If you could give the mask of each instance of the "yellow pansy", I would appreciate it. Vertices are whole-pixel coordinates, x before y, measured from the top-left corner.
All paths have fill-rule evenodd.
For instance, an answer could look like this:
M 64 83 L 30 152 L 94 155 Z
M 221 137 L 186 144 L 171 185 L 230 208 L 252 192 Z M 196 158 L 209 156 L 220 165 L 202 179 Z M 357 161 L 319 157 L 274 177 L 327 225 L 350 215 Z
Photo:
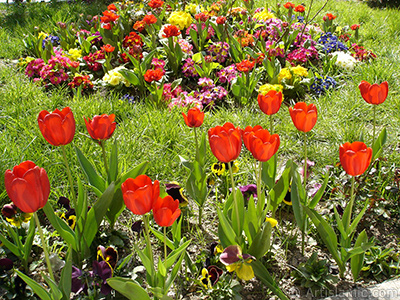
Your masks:
M 257 12 L 259 13 L 254 14 L 254 19 L 258 20 L 265 21 L 269 19 L 276 18 L 276 16 L 272 13 L 267 10 L 264 9 L 262 12 Z
M 267 217 L 265 221 L 270 223 L 272 228 L 276 226 L 278 222 L 276 219 Z

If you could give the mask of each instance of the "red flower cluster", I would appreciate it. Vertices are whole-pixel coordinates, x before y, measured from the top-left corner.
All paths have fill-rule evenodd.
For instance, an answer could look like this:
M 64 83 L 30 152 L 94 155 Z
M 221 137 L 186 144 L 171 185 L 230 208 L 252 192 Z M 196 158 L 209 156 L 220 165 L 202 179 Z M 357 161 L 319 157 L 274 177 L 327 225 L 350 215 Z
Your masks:
M 45 110 L 40 112 L 38 118 L 38 122 L 39 128 L 42 134 L 46 141 L 55 146 L 64 145 L 69 144 L 72 140 L 74 136 L 75 132 L 75 120 L 72 112 L 69 107 L 66 107 L 61 111 L 57 109 L 51 113 Z
M 294 10 L 296 12 L 304 13 L 303 12 L 305 11 L 305 7 L 303 5 L 299 5 L 295 7 Z
M 101 70 L 102 68 L 102 64 L 96 61 L 100 60 L 105 59 L 105 54 L 103 50 L 99 50 L 94 53 L 89 53 L 89 55 L 88 56 L 84 56 L 83 59 L 87 63 L 89 70 L 96 71 L 94 72 Z
M 95 115 L 92 120 L 89 118 L 85 119 L 87 118 L 84 117 L 85 124 L 89 134 L 95 140 L 105 140 L 109 139 L 112 135 L 116 127 L 116 122 L 114 122 L 115 116 L 114 114 L 109 115 L 105 114 L 100 115 Z
M 164 75 L 164 71 L 161 69 L 159 68 L 154 70 L 152 69 L 147 70 L 144 76 L 145 81 L 149 82 L 150 83 L 154 81 L 158 81 L 161 80 L 162 76 Z
M 203 124 L 204 116 L 204 112 L 202 112 L 199 108 L 195 107 L 190 109 L 189 110 L 186 116 L 184 112 L 181 112 L 185 122 L 185 124 L 189 127 L 199 127 Z
M 352 52 L 353 50 L 352 56 L 358 60 L 361 61 L 367 61 L 371 59 L 375 59 L 377 56 L 370 50 L 364 50 L 366 49 L 362 46 L 360 46 L 355 43 L 353 43 L 351 48 L 350 49 Z
M 159 197 L 160 192 L 159 183 L 156 179 L 153 184 L 149 177 L 145 175 L 140 175 L 134 179 L 128 178 L 121 186 L 121 188 L 125 204 L 134 214 L 143 215 L 153 210 L 153 215 L 156 222 L 159 226 L 168 227 L 172 225 L 176 219 L 180 216 L 181 212 L 179 208 L 179 200 L 175 200 L 169 195 L 163 198 Z
M 145 29 L 145 27 L 146 23 L 142 20 L 139 20 L 138 22 L 137 20 L 133 26 L 133 29 L 138 31 L 141 32 Z
M 317 121 L 317 109 L 315 105 L 310 103 L 307 107 L 307 104 L 303 102 L 297 102 L 293 108 L 291 106 L 289 109 L 290 115 L 295 126 L 298 130 L 304 132 L 308 132 L 312 130 L 312 129 L 315 125 Z
M 328 13 L 323 17 L 323 19 L 324 21 L 329 20 L 333 20 L 337 17 L 333 15 L 334 14 Z
M 151 8 L 155 9 L 161 7 L 164 3 L 164 1 L 160 0 L 151 0 L 148 4 Z
M 226 17 L 220 16 L 218 18 L 217 16 L 216 22 L 217 24 L 222 25 L 226 22 Z
M 181 33 L 177 26 L 173 25 L 167 25 L 163 30 L 164 34 L 162 36 L 165 38 L 167 38 L 175 36 L 179 36 Z
M 142 39 L 139 35 L 134 32 L 130 32 L 129 35 L 124 38 L 123 43 L 123 47 L 127 48 L 131 48 L 134 46 L 143 46 L 143 42 Z
M 118 10 L 113 2 L 112 4 L 108 5 L 107 9 L 110 11 L 112 11 L 117 12 Z
M 292 2 L 288 2 L 284 4 L 284 6 L 286 9 L 290 9 L 290 8 L 294 9 L 295 8 L 295 4 L 291 3 Z
M 200 13 L 195 15 L 195 19 L 198 21 L 205 22 L 211 17 L 209 15 L 203 12 Z
M 254 61 L 244 60 L 242 62 L 238 63 L 236 63 L 236 67 L 238 71 L 242 72 L 247 73 L 253 69 L 255 64 L 255 62 Z
M 93 88 L 93 84 L 90 79 L 89 75 L 78 75 L 73 78 L 73 79 L 74 80 L 67 84 L 70 88 L 74 88 L 78 87 L 82 85 L 83 89 L 92 88 Z
M 102 45 L 101 50 L 103 50 L 105 52 L 110 53 L 114 51 L 115 49 L 115 47 L 111 46 L 113 45 L 107 44 L 103 46 Z
M 114 22 L 119 19 L 119 15 L 116 14 L 112 11 L 105 11 L 104 10 L 103 15 L 100 19 L 102 24 L 101 23 L 102 28 L 109 30 L 112 28 L 112 22 Z
M 157 19 L 153 14 L 149 14 L 145 16 L 142 21 L 146 24 L 149 25 L 153 24 L 157 22 Z
M 358 24 L 353 24 L 351 27 L 351 29 L 355 31 L 356 30 L 360 28 L 360 25 Z

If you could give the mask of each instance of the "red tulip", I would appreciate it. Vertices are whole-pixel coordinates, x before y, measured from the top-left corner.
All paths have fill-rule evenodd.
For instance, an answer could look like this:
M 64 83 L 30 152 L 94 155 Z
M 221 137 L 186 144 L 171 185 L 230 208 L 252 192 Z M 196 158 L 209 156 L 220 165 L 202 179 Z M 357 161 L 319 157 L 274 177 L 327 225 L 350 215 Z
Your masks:
M 235 128 L 233 124 L 228 122 L 221 126 L 217 126 L 209 129 L 208 134 L 210 147 L 212 152 L 217 159 L 222 162 L 226 163 L 230 162 L 234 160 L 239 156 L 241 149 L 242 144 L 241 139 L 241 130 L 239 127 Z
M 243 134 L 243 140 L 247 149 L 251 152 L 253 156 L 256 160 L 264 162 L 269 160 L 277 151 L 280 144 L 280 140 L 279 135 L 275 134 L 271 135 L 266 129 L 261 129 L 263 128 L 258 125 L 253 128 L 250 126 L 246 127 Z
M 202 125 L 203 124 L 204 116 L 204 112 L 202 112 L 199 108 L 195 107 L 188 110 L 187 117 L 182 111 L 182 115 L 187 126 L 190 127 L 198 127 Z
M 264 113 L 268 115 L 272 115 L 278 112 L 281 106 L 282 100 L 282 93 L 274 90 L 270 90 L 266 95 L 259 94 L 258 97 L 258 103 L 260 108 Z
M 42 134 L 46 141 L 55 146 L 64 145 L 69 144 L 72 140 L 74 136 L 75 132 L 75 120 L 72 112 L 69 107 L 66 107 L 61 111 L 57 109 L 51 113 L 45 110 L 41 111 L 38 117 L 38 122 L 39 128 Z
M 351 144 L 348 142 L 340 146 L 339 152 L 340 160 L 342 166 L 346 173 L 352 176 L 356 176 L 360 175 L 365 172 L 369 165 L 372 157 L 372 149 L 368 147 L 362 142 L 358 142 L 358 141 Z
M 179 200 L 175 200 L 169 195 L 163 198 L 159 197 L 154 204 L 153 209 L 153 215 L 155 220 L 158 225 L 164 227 L 168 227 L 172 225 L 176 219 L 180 216 L 181 212 L 179 208 Z
M 317 109 L 315 105 L 310 103 L 307 107 L 307 104 L 303 102 L 297 102 L 293 108 L 290 107 L 289 109 L 292 120 L 295 126 L 299 131 L 308 132 L 312 130 L 312 129 L 315 125 L 317 121 Z
M 366 81 L 362 80 L 359 86 L 360 91 L 363 98 L 367 103 L 377 105 L 382 103 L 386 100 L 388 93 L 388 83 L 387 81 L 383 82 L 379 85 L 377 84 L 372 84 L 372 85 Z
M 91 137 L 95 140 L 106 140 L 110 138 L 114 131 L 116 127 L 116 122 L 114 122 L 115 116 L 114 114 L 109 115 L 105 114 L 100 115 L 102 116 L 96 115 L 94 116 L 92 121 L 89 117 L 87 120 L 84 116 L 84 122 L 85 120 L 86 127 Z
M 50 189 L 50 183 L 46 172 L 44 169 L 37 166 L 31 161 L 25 161 L 18 165 L 14 166 L 13 170 L 7 170 L 5 173 L 5 187 L 9 197 L 20 210 L 26 213 L 33 213 L 45 206 L 48 200 Z
M 126 206 L 130 210 L 137 215 L 144 215 L 152 209 L 153 205 L 158 198 L 160 191 L 159 187 L 159 183 L 156 179 L 153 184 L 151 180 L 147 175 L 138 175 L 135 179 L 129 178 L 121 185 L 121 189 L 123 194 L 123 198 Z

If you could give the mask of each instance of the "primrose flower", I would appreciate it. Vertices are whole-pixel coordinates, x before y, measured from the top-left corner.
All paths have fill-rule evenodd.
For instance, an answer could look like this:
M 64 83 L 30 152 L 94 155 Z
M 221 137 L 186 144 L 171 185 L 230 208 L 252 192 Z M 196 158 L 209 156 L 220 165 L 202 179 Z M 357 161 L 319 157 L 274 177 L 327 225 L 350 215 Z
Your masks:
M 77 61 L 78 59 L 82 57 L 82 50 L 76 49 L 78 48 L 71 48 L 68 52 L 67 54 L 69 58 L 73 61 Z
M 180 28 L 179 29 L 183 30 L 184 28 L 188 28 L 192 22 L 192 18 L 190 14 L 186 12 L 182 11 L 173 11 L 167 21 L 171 24 L 176 26 Z
M 282 92 L 283 90 L 283 86 L 279 84 L 271 84 L 267 83 L 261 86 L 260 86 L 259 90 L 259 94 L 266 95 L 269 91 L 273 90 L 277 92 Z
M 265 9 L 262 11 L 254 14 L 254 19 L 260 21 L 267 21 L 265 20 L 276 18 L 276 16 L 271 12 L 267 9 Z
M 336 60 L 335 65 L 346 71 L 350 71 L 354 69 L 355 65 L 357 64 L 357 60 L 354 57 L 347 53 L 340 51 L 336 51 L 336 52 L 331 53 L 332 57 L 336 57 Z
M 240 246 L 236 245 L 231 245 L 226 248 L 220 256 L 220 260 L 226 267 L 229 272 L 235 271 L 238 277 L 239 278 L 246 281 L 251 279 L 254 277 L 254 273 L 253 269 L 250 264 L 254 257 L 248 254 L 242 254 L 242 250 Z
M 129 81 L 125 79 L 121 73 L 119 71 L 127 68 L 120 66 L 111 70 L 105 74 L 102 80 L 107 83 L 113 86 L 117 86 L 118 85 L 122 82 L 126 87 L 129 87 L 130 85 Z

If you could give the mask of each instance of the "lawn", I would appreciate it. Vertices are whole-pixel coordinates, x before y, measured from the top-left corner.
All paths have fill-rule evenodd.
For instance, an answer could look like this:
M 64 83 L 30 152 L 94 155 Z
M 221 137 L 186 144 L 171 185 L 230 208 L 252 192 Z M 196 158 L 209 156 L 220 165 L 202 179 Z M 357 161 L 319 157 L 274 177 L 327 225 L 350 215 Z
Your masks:
M 113 299 L 121 298 L 138 299 L 241 299 L 294 298 L 312 293 L 314 297 L 360 285 L 368 285 L 388 279 L 398 274 L 399 228 L 399 129 L 400 40 L 399 10 L 387 7 L 372 7 L 365 1 L 306 1 L 304 13 L 281 3 L 279 8 L 275 1 L 229 1 L 216 15 L 221 16 L 233 7 L 245 7 L 254 14 L 261 13 L 254 8 L 266 6 L 290 26 L 295 23 L 290 15 L 303 16 L 316 30 L 309 35 L 317 42 L 325 32 L 336 28 L 337 35 L 350 33 L 350 41 L 340 40 L 348 47 L 353 41 L 377 57 L 356 62 L 349 70 L 335 65 L 335 59 L 318 47 L 319 55 L 302 62 L 292 60 L 292 67 L 300 65 L 306 68 L 306 76 L 297 75 L 290 69 L 291 78 L 278 79 L 279 70 L 290 66 L 288 53 L 296 42 L 285 33 L 286 24 L 270 28 L 282 30 L 283 58 L 271 57 L 256 36 L 257 28 L 246 14 L 231 15 L 225 22 L 231 25 L 218 24 L 212 19 L 215 37 L 208 39 L 206 34 L 182 33 L 193 45 L 193 54 L 201 47 L 204 55 L 182 54 L 183 46 L 176 48 L 172 37 L 159 42 L 158 32 L 174 12 L 181 11 L 183 4 L 168 1 L 172 11 L 148 6 L 150 2 L 115 3 L 118 20 L 106 22 L 104 11 L 114 11 L 110 3 L 94 2 L 1 4 L 0 35 L 3 42 L 0 48 L 0 170 L 0 202 L 8 209 L 12 199 L 18 208 L 11 217 L 3 212 L 0 228 L 2 245 L 1 258 L 12 260 L 14 268 L 2 271 L 0 292 L 6 299 L 35 299 L 34 292 L 42 299 Z M 52 42 L 41 42 L 48 34 L 60 36 L 64 50 L 78 48 L 93 53 L 106 43 L 117 49 L 108 52 L 104 49 L 99 71 L 90 70 L 83 54 L 77 60 L 80 64 L 68 67 L 67 81 L 55 85 L 52 77 L 26 76 L 30 59 L 54 52 Z M 186 92 L 203 91 L 197 79 L 182 72 L 185 58 L 199 59 L 197 71 L 211 78 L 216 87 L 223 87 L 227 94 L 211 105 L 193 96 L 191 106 L 201 106 L 205 114 L 200 128 L 190 128 L 185 124 L 182 112 L 187 114 L 189 106 L 169 105 L 162 93 L 161 85 L 174 82 Z M 22 208 L 32 195 L 28 192 L 15 201 L 6 190 L 4 174 L 28 159 L 47 172 L 50 189 L 48 199 L 31 210 Z M 214 145 L 207 131 L 227 122 L 242 129 L 258 125 L 279 135 L 280 144 L 277 153 L 259 165 L 245 145 L 236 150 L 232 143 L 242 144 L 241 133 L 235 129 L 228 142 L 217 133 L 210 134 L 218 138 Z M 73 140 L 55 146 L 49 140 L 50 124 L 46 135 L 38 126 L 38 114 L 44 110 L 50 112 L 71 108 L 76 126 Z M 376 141 L 370 167 L 362 153 L 357 164 L 365 165 L 361 173 L 351 174 L 339 156 L 339 146 L 356 141 L 364 142 L 368 148 Z M 267 83 L 283 85 L 283 102 L 278 112 L 269 117 L 260 110 L 257 100 L 260 87 Z M 306 134 L 294 126 L 289 109 L 299 102 L 313 103 L 319 114 L 316 122 Z M 116 128 L 110 139 L 92 137 L 83 120 L 102 114 L 115 115 Z M 123 40 L 143 16 L 134 13 L 140 9 L 153 13 L 158 18 L 141 33 L 144 42 L 140 51 Z M 234 83 L 223 83 L 216 73 L 219 69 L 251 59 L 256 59 L 262 51 L 267 57 L 250 71 L 239 71 Z M 372 105 L 363 100 L 359 85 L 363 80 L 373 84 L 388 83 L 388 96 L 382 104 Z M 134 58 L 142 52 L 167 61 L 162 79 L 147 80 L 146 71 L 153 68 L 149 62 L 141 64 Z M 231 50 L 216 68 L 204 46 L 226 40 L 231 48 L 238 45 L 236 54 Z M 92 45 L 90 39 L 78 38 L 73 30 L 88 29 L 99 23 L 103 41 Z M 332 77 L 336 84 L 320 94 L 309 85 L 318 78 Z M 94 87 L 87 89 L 69 85 L 79 71 L 80 75 L 89 74 Z M 231 190 L 233 183 L 237 188 L 257 183 L 256 199 Z M 254 45 L 240 46 L 243 39 L 239 36 L 246 30 L 254 36 Z M 302 173 L 305 151 L 310 167 L 306 190 Z M 112 84 L 112 68 L 125 65 L 117 85 Z M 201 23 L 211 23 L 188 13 L 192 22 L 200 25 L 191 31 L 201 31 Z M 60 206 L 60 197 L 68 197 L 74 212 Z M 180 217 L 175 220 L 178 209 L 169 194 L 175 199 L 182 193 L 186 196 L 180 200 Z M 184 188 L 174 194 L 167 188 L 172 181 Z M 123 65 L 120 61 L 124 51 L 131 56 Z M 45 252 L 49 252 L 54 274 L 50 270 Z M 29 288 L 19 289 L 21 278 L 28 284 Z M 198 11 L 212 11 L 211 2 Z M 248 133 L 249 140 L 256 140 L 256 131 Z M 321 185 L 320 192 L 314 196 L 311 189 Z M 135 194 L 134 184 L 141 186 L 141 193 Z M 162 198 L 162 208 L 152 205 Z M 269 76 L 267 66 L 276 73 Z M 227 169 L 217 174 L 216 167 Z M 357 31 L 349 27 L 359 23 Z M 162 223 L 169 218 L 173 225 Z M 329 21 L 328 13 L 337 17 Z

